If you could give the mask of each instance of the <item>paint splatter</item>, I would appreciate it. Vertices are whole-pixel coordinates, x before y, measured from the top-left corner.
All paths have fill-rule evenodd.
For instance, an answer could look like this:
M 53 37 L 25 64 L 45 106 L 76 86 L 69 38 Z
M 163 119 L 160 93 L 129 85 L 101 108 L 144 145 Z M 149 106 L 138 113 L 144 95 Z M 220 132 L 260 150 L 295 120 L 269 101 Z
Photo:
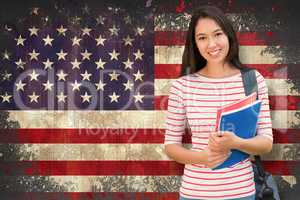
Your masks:
M 152 0 L 147 0 L 146 5 L 146 7 L 150 7 L 152 3 Z
M 185 7 L 185 3 L 184 0 L 180 0 L 179 4 L 180 5 L 176 6 L 176 12 L 179 13 L 183 12 L 184 11 L 186 6 Z

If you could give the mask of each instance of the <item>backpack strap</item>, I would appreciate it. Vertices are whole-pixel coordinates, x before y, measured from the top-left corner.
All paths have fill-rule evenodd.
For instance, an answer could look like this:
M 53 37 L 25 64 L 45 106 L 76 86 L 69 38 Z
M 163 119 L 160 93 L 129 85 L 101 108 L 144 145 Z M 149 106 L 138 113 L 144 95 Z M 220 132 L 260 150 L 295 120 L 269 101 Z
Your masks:
M 241 70 L 242 78 L 246 97 L 247 96 L 254 92 L 256 92 L 257 94 L 257 98 L 258 100 L 258 87 L 255 70 L 250 68 L 246 68 Z M 257 167 L 258 172 L 262 178 L 266 176 L 266 174 L 263 168 L 261 158 L 258 154 L 254 156 L 255 160 L 254 161 Z
M 256 76 L 255 70 L 247 68 L 242 70 L 241 71 L 243 82 L 245 93 L 246 97 L 247 96 L 254 92 L 257 92 L 257 96 L 258 94 L 258 88 Z M 257 97 L 258 100 L 258 96 Z

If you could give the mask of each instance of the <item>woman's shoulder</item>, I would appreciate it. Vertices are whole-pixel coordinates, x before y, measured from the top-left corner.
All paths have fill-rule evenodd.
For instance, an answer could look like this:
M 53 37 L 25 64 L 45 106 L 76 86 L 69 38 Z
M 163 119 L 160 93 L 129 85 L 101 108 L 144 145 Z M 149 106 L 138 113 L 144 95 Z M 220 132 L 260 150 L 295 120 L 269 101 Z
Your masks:
M 197 75 L 194 73 L 190 74 L 189 74 L 181 76 L 175 79 L 174 78 L 174 82 L 180 83 L 180 84 L 195 80 L 197 79 Z
M 196 78 L 197 78 L 195 74 L 187 74 L 189 75 L 184 75 L 172 80 L 171 83 L 171 89 L 172 87 L 171 91 L 173 89 L 183 91 L 187 86 L 191 84 L 197 80 Z

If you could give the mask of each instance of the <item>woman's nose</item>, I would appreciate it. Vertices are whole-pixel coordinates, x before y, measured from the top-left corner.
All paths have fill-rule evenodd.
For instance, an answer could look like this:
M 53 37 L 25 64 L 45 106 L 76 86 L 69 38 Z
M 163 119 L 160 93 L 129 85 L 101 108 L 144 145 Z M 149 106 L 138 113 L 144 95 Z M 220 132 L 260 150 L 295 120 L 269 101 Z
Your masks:
M 209 38 L 208 41 L 208 48 L 215 47 L 216 46 L 216 42 L 214 38 Z

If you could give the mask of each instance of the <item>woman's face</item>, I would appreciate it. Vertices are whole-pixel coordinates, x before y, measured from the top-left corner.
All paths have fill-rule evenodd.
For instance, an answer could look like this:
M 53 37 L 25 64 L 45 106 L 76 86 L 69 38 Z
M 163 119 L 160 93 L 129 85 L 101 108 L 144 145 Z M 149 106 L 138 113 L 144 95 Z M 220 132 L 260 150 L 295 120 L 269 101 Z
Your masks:
M 207 63 L 214 64 L 223 64 L 225 63 L 225 59 L 229 51 L 229 41 L 227 36 L 223 31 L 219 25 L 212 19 L 208 18 L 202 18 L 198 20 L 198 21 L 195 28 L 195 38 L 196 44 L 200 53 L 207 61 Z

